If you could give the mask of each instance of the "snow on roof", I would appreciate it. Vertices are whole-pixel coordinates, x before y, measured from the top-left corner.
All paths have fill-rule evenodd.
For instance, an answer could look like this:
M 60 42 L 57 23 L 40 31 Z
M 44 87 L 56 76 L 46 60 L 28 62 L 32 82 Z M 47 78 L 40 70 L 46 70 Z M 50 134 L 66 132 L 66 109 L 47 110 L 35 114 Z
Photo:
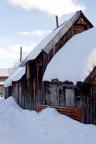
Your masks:
M 87 30 L 87 31 L 80 34 L 76 35 L 65 44 L 55 55 L 48 65 L 45 72 L 43 79 L 43 81 L 51 81 L 51 80 L 56 78 L 60 80 L 60 81 L 64 81 L 68 80 L 73 82 L 82 81 L 86 78 L 96 64 L 96 28 L 91 28 L 93 29 Z
M 30 60 L 32 60 L 36 58 L 40 53 L 42 50 L 46 52 L 47 54 L 52 48 L 62 37 L 70 28 L 78 19 L 82 13 L 82 11 L 77 11 L 73 17 L 69 20 L 65 22 L 60 26 L 54 30 L 42 41 L 33 49 L 23 62 L 24 63 Z
M 25 67 L 19 67 L 17 71 L 11 76 L 6 80 L 5 79 L 4 86 L 5 87 L 7 87 L 12 86 L 12 82 L 15 81 L 17 81 L 21 79 L 25 73 Z
M 8 77 L 10 75 L 9 70 L 10 69 L 0 69 L 0 77 Z

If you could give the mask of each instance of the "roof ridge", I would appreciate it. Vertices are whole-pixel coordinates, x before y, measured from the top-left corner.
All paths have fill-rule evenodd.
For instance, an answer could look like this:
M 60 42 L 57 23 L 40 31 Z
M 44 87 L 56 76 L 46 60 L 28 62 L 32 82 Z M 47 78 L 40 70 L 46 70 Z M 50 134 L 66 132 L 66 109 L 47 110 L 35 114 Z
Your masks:
M 53 31 L 57 29 L 67 22 L 71 20 L 77 13 L 82 13 L 83 14 L 82 10 L 78 10 L 80 11 L 76 11 L 73 16 L 70 16 L 72 17 L 68 19 L 59 25 L 60 26 L 52 30 Z
M 84 15 L 82 11 L 81 10 L 76 12 L 75 13 L 69 20 L 67 20 L 63 23 L 57 28 L 55 29 L 48 35 L 38 44 L 37 45 L 26 57 L 20 65 L 24 65 L 26 62 L 34 59 L 39 55 L 42 50 L 46 52 L 47 53 L 49 52 L 53 45 L 53 43 L 56 44 L 59 39 L 60 41 L 60 39 L 70 28 L 78 19 L 82 13 Z

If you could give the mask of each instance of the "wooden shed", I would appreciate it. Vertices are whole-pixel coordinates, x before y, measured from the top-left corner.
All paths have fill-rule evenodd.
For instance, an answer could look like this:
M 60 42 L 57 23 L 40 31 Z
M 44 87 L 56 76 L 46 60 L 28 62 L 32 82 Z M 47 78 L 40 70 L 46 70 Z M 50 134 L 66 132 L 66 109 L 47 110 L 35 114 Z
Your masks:
M 28 97 L 32 97 L 33 105 L 35 105 L 30 107 L 31 108 L 33 107 L 35 110 L 36 101 L 36 97 L 44 96 L 44 85 L 42 82 L 43 75 L 48 64 L 53 57 L 57 52 L 60 48 L 61 49 L 64 44 L 74 35 L 84 31 L 88 29 L 93 27 L 93 26 L 84 15 L 81 11 L 78 11 L 72 18 L 64 23 L 54 30 L 30 53 L 23 63 L 27 64 L 26 65 L 26 80 L 27 84 L 29 87 L 27 92 L 28 96 Z
M 67 41 L 71 39 L 74 35 L 78 34 L 93 27 L 93 26 L 90 22 L 84 15 L 81 11 L 77 11 L 73 17 L 55 29 L 42 41 L 37 45 L 20 65 L 21 66 L 25 66 L 25 75 L 20 80 L 19 78 L 18 84 L 17 83 L 17 82 L 12 83 L 12 89 L 14 85 L 16 85 L 18 85 L 18 89 L 22 86 L 22 87 L 18 94 L 15 94 L 19 96 L 19 105 L 26 109 L 30 109 L 31 110 L 33 109 L 38 111 L 45 107 L 49 106 L 57 108 L 61 112 L 66 114 L 73 118 L 78 120 L 81 121 L 82 117 L 81 112 L 81 108 L 79 107 L 77 108 L 75 104 L 76 104 L 74 94 L 74 84 L 69 82 L 68 83 L 56 82 L 54 84 L 54 81 L 50 82 L 43 82 L 42 79 L 45 71 L 48 64 L 57 52 L 64 46 Z M 70 96 L 70 91 L 72 95 L 72 99 L 66 98 L 66 100 L 64 100 L 65 90 L 67 94 L 66 97 Z M 14 96 L 15 91 L 15 87 L 13 93 Z

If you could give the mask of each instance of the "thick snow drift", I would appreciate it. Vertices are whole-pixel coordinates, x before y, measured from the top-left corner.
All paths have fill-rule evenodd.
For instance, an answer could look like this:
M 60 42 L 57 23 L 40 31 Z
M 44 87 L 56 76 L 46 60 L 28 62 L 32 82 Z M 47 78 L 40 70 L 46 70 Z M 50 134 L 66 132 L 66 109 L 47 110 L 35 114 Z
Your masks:
M 2 98 L 0 98 L 0 144 L 96 144 L 96 126 L 92 125 L 85 125 L 78 122 L 58 113 L 55 109 L 48 108 L 39 113 L 37 113 L 33 111 L 24 110 L 20 108 L 16 104 L 12 98 L 7 99 L 9 100 L 5 100 Z
M 65 44 L 53 58 L 49 64 L 48 65 L 43 78 L 43 81 L 48 80 L 46 81 L 51 81 L 51 80 L 56 78 L 60 80 L 61 81 L 65 81 L 67 80 L 75 82 L 79 81 L 83 81 L 86 77 L 91 72 L 93 68 L 96 64 L 96 28 L 93 28 L 89 30 L 80 34 L 76 35 Z

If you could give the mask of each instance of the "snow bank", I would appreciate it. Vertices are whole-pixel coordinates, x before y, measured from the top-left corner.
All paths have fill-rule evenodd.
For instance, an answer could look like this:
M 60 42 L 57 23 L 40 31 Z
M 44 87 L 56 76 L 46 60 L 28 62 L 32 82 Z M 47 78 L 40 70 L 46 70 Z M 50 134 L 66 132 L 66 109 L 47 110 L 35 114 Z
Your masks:
M 7 100 L 2 99 L 4 98 L 0 98 L 0 144 L 55 144 L 96 144 L 96 126 L 90 125 L 85 125 L 78 122 L 66 116 L 59 114 L 55 109 L 49 108 L 46 109 L 39 113 L 37 113 L 33 111 L 24 110 L 20 108 L 16 104 L 13 99 L 11 97 Z
M 96 28 L 93 28 L 89 30 L 80 34 L 76 35 L 67 42 L 58 52 L 53 58 L 49 64 L 48 65 L 43 78 L 43 81 L 48 80 L 46 81 L 51 81 L 51 80 L 56 78 L 60 80 L 61 81 L 65 81 L 67 80 L 75 82 L 79 81 L 83 81 L 86 77 L 91 72 L 93 68 L 96 64 Z
M 12 86 L 12 81 L 17 81 L 21 79 L 25 73 L 25 67 L 19 67 L 15 73 L 7 79 L 4 83 L 4 87 L 7 87 Z

